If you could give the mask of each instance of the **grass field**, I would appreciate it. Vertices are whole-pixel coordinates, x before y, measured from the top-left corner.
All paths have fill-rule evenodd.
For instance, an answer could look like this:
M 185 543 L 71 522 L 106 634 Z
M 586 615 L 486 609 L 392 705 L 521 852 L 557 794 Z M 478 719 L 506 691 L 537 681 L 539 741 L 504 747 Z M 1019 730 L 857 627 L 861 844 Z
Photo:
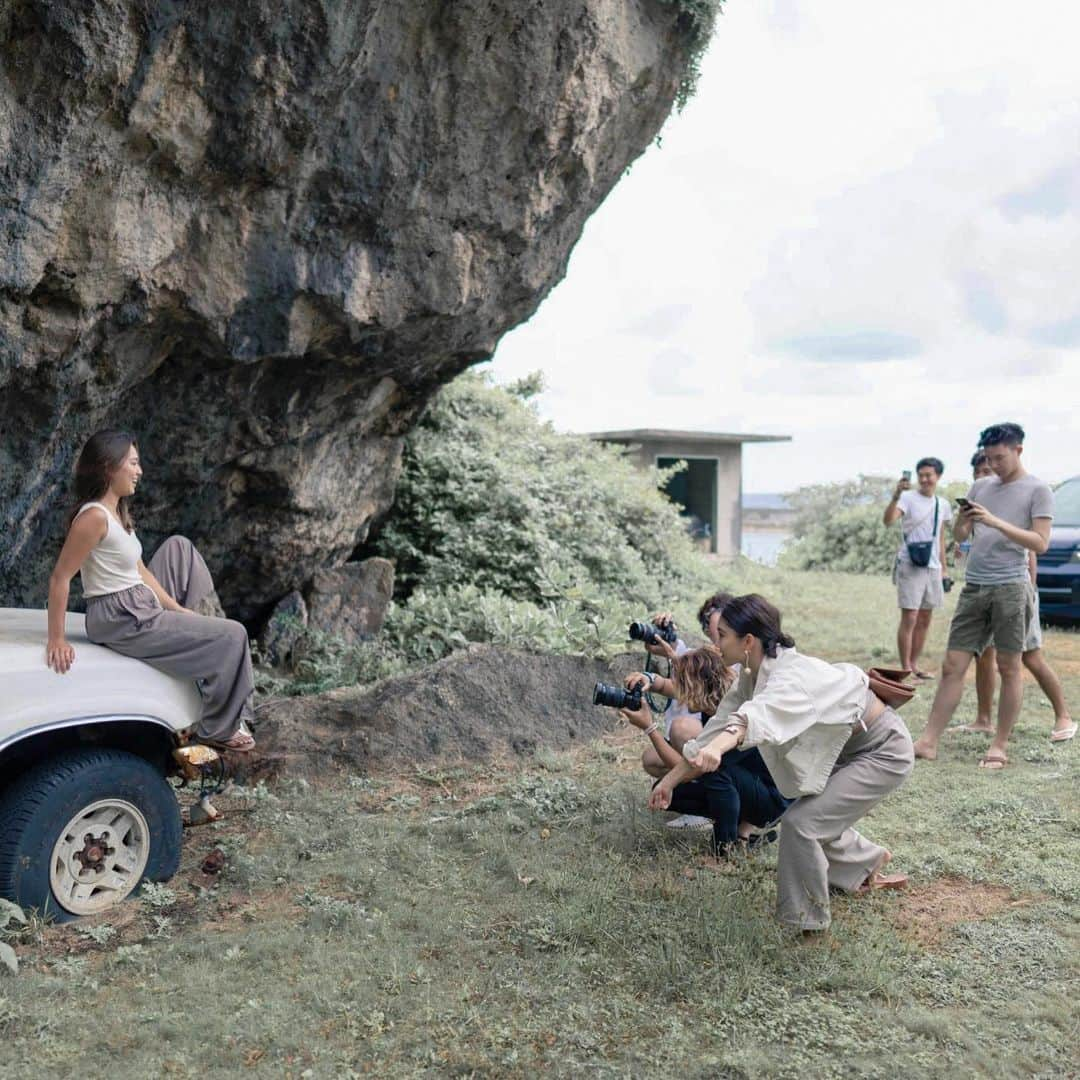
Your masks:
M 182 873 L 110 917 L 68 927 L 32 927 L 17 940 L 23 970 L 0 980 L 0 1076 L 351 1076 L 842 1077 L 1063 1077 L 1080 1073 L 1077 997 L 1080 957 L 1080 742 L 1052 748 L 1046 739 L 1053 715 L 1031 684 L 1005 772 L 989 774 L 974 765 L 985 742 L 972 735 L 946 734 L 939 762 L 918 765 L 912 779 L 864 822 L 866 833 L 890 847 L 913 881 L 908 893 L 836 900 L 832 935 L 803 945 L 772 923 L 775 851 L 728 867 L 712 862 L 704 838 L 675 835 L 644 808 L 647 784 L 636 765 L 642 742 L 626 729 L 570 755 L 554 745 L 534 759 L 500 763 L 418 764 L 397 774 L 328 777 L 318 787 L 288 780 L 223 799 L 227 821 L 188 832 Z M 893 594 L 887 580 L 767 571 L 743 565 L 720 580 L 761 590 L 781 605 L 801 649 L 865 664 L 892 658 Z M 1046 650 L 1080 706 L 1080 636 L 1051 630 Z M 914 732 L 922 728 L 933 691 L 925 690 L 903 712 Z M 225 869 L 214 877 L 198 868 L 215 845 L 226 853 Z M 936 622 L 928 659 L 942 654 L 945 620 Z M 971 689 L 957 719 L 973 718 Z

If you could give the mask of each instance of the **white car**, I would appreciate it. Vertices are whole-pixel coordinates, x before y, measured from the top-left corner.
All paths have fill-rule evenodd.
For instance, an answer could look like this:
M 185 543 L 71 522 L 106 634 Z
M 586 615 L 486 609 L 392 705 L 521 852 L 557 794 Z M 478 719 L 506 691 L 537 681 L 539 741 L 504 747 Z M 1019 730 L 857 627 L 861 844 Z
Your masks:
M 165 881 L 179 868 L 182 823 L 179 805 L 166 776 L 178 769 L 173 753 L 200 718 L 201 702 L 195 683 L 164 674 L 144 663 L 89 642 L 81 615 L 67 615 L 66 635 L 76 652 L 71 670 L 60 676 L 45 665 L 46 611 L 0 608 L 0 896 L 60 921 L 100 912 L 130 895 L 142 880 Z

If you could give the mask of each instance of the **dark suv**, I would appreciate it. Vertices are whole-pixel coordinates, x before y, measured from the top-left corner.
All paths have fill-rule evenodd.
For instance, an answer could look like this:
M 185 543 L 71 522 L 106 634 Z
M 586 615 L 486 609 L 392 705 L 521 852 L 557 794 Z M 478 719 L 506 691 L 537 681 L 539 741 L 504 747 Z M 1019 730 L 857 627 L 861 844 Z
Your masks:
M 1042 617 L 1080 620 L 1080 475 L 1062 483 L 1055 491 L 1055 514 L 1048 550 L 1037 558 L 1037 583 Z

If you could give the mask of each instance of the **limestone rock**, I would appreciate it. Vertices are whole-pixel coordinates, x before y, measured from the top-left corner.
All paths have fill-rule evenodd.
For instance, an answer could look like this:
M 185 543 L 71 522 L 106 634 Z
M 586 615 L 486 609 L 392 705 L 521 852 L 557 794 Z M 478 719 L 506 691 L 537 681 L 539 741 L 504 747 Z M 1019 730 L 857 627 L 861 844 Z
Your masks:
M 304 597 L 308 611 L 308 625 L 322 632 L 347 639 L 368 639 L 377 635 L 382 628 L 388 607 L 393 595 L 394 566 L 388 559 L 373 557 L 360 562 L 348 563 L 338 569 L 318 571 L 306 587 Z
M 273 666 L 288 666 L 292 652 L 308 624 L 308 609 L 302 594 L 294 590 L 281 599 L 274 608 L 261 633 L 258 641 L 259 651 L 264 659 Z
M 146 476 L 134 508 L 147 549 L 175 531 L 190 536 L 206 557 L 230 614 L 252 620 L 319 569 L 344 564 L 392 499 L 403 437 L 435 387 L 491 353 L 502 334 L 528 317 L 560 277 L 585 221 L 657 132 L 670 109 L 691 45 L 677 5 L 656 0 L 550 0 L 500 4 L 487 0 L 236 0 L 223 4 L 148 4 L 141 0 L 6 0 L 0 14 L 0 604 L 41 605 L 60 544 L 73 458 L 86 436 L 105 425 L 130 429 L 139 439 Z

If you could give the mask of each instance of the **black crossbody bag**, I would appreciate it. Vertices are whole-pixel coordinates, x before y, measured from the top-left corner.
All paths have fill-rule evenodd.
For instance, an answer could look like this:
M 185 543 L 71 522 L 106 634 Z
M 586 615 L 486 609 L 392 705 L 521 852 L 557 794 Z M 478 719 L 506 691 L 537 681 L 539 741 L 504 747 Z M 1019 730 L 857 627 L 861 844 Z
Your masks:
M 940 497 L 935 496 L 934 520 L 931 540 L 919 542 L 908 542 L 905 537 L 906 548 L 913 566 L 923 568 L 928 567 L 931 562 L 934 546 L 938 541 L 937 533 L 940 507 Z

